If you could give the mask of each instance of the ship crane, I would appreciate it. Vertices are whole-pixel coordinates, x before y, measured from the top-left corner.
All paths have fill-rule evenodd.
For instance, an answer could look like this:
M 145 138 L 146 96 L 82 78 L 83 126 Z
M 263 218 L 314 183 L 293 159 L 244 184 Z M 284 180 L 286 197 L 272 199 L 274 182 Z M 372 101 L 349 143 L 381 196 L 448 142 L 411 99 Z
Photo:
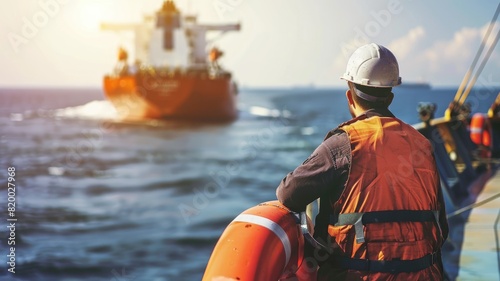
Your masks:
M 163 6 L 154 16 L 146 15 L 142 23 L 105 23 L 101 24 L 101 29 L 119 32 L 126 31 L 132 31 L 135 36 L 135 48 L 136 60 L 147 64 L 151 63 L 150 57 L 156 57 L 153 53 L 154 46 L 150 45 L 155 32 L 161 32 L 163 43 L 162 50 L 165 54 L 181 51 L 185 45 L 184 51 L 187 56 L 187 66 L 191 69 L 205 69 L 208 67 L 207 62 L 208 58 L 207 45 L 211 43 L 216 39 L 207 40 L 207 33 L 212 32 L 221 32 L 218 38 L 227 32 L 240 30 L 240 24 L 201 24 L 197 23 L 197 17 L 193 15 L 182 16 L 173 1 L 165 1 Z
M 206 61 L 208 56 L 207 51 L 207 45 L 215 40 L 215 39 L 207 41 L 206 33 L 213 31 L 217 31 L 221 32 L 221 36 L 225 33 L 231 31 L 236 31 L 240 30 L 240 24 L 213 25 L 199 25 L 195 23 L 186 27 L 188 39 L 188 43 L 191 47 L 190 58 L 190 62 L 192 66 L 197 67 L 206 67 Z

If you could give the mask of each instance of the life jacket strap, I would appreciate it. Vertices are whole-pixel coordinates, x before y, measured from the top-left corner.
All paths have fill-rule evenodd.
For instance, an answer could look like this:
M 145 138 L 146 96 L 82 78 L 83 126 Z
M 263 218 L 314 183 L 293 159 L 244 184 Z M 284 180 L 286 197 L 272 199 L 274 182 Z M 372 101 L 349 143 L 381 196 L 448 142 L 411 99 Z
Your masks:
M 363 226 L 367 224 L 376 223 L 401 222 L 436 222 L 441 232 L 439 221 L 439 211 L 423 210 L 391 210 L 389 211 L 377 211 L 362 213 L 353 213 L 339 214 L 338 216 L 332 215 L 330 217 L 330 224 L 335 226 L 354 225 L 357 243 L 363 243 L 365 242 Z
M 359 271 L 382 272 L 394 274 L 404 272 L 416 272 L 427 268 L 437 263 L 440 258 L 440 253 L 439 251 L 424 256 L 418 259 L 412 260 L 387 260 L 389 261 L 379 260 L 356 259 L 345 257 L 335 257 L 336 261 L 339 266 L 345 269 L 355 270 Z

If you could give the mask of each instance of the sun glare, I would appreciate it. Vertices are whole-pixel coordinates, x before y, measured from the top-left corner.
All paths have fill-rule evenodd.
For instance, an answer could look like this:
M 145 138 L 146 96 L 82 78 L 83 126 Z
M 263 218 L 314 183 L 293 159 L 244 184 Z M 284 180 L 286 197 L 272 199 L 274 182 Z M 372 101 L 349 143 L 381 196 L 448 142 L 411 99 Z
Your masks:
M 76 19 L 78 25 L 82 30 L 87 31 L 95 31 L 99 30 L 100 25 L 106 18 L 110 16 L 109 12 L 106 6 L 101 3 L 97 2 L 83 2 L 78 7 Z

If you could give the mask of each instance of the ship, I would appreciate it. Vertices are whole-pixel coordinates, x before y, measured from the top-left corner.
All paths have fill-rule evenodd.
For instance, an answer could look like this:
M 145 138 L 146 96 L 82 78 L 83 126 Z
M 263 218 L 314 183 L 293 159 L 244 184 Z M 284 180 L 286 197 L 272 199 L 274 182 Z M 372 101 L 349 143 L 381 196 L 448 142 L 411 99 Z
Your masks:
M 134 33 L 135 40 L 134 45 L 135 60 L 130 64 L 128 52 L 123 46 L 119 48 L 116 66 L 111 74 L 105 75 L 103 85 L 105 97 L 112 103 L 121 119 L 130 120 L 159 119 L 181 119 L 199 121 L 229 122 L 235 120 L 238 116 L 237 103 L 237 86 L 232 77 L 232 73 L 222 68 L 217 60 L 224 54 L 207 36 L 209 32 L 217 32 L 221 35 L 227 32 L 240 30 L 240 24 L 199 24 L 195 15 L 183 15 L 172 0 L 166 0 L 158 11 L 153 15 L 145 15 L 141 23 L 102 23 L 100 29 L 119 32 L 126 31 Z

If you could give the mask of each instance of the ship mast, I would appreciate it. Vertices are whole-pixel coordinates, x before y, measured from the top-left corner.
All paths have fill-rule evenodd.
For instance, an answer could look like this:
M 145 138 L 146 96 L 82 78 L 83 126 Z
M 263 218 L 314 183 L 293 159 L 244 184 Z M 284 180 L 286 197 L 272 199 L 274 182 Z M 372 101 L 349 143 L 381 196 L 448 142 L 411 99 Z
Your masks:
M 197 24 L 197 16 L 189 15 L 182 18 L 182 23 L 190 50 L 189 55 L 190 68 L 206 68 L 207 64 L 207 33 L 213 31 L 218 31 L 224 33 L 230 31 L 235 31 L 240 30 L 240 24 L 210 25 Z M 164 6 L 157 15 L 157 27 L 164 29 L 164 50 L 170 50 L 174 45 L 169 43 L 173 41 L 171 30 L 181 27 L 181 15 L 172 0 L 168 0 L 164 2 Z
M 223 24 L 219 25 L 213 24 L 201 24 L 197 23 L 197 17 L 193 15 L 182 16 L 181 12 L 177 8 L 173 0 L 165 0 L 160 10 L 156 12 L 155 17 L 145 15 L 143 23 L 127 23 L 123 24 L 109 23 L 105 23 L 101 24 L 101 30 L 122 31 L 133 31 L 135 36 L 135 49 L 136 59 L 144 63 L 149 64 L 152 57 L 150 44 L 152 40 L 155 30 L 162 32 L 162 50 L 166 53 L 171 53 L 178 48 L 179 42 L 176 42 L 177 34 L 182 34 L 187 42 L 188 51 L 188 67 L 196 69 L 206 69 L 208 56 L 207 51 L 207 44 L 210 43 L 207 39 L 207 32 L 220 32 L 223 34 L 229 31 L 235 31 L 240 30 L 240 24 Z

